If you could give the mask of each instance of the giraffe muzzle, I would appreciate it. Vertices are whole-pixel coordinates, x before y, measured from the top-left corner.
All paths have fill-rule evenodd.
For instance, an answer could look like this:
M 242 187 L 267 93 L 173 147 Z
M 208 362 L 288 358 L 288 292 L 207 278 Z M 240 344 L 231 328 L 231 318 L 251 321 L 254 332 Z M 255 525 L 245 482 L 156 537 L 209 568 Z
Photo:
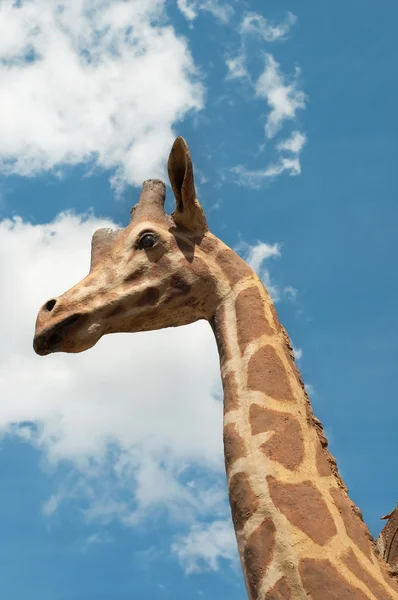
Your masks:
M 57 351 L 67 332 L 68 332 L 82 319 L 83 315 L 79 314 L 73 314 L 54 325 L 35 335 L 33 345 L 34 350 L 38 355 L 43 356 L 50 354 Z

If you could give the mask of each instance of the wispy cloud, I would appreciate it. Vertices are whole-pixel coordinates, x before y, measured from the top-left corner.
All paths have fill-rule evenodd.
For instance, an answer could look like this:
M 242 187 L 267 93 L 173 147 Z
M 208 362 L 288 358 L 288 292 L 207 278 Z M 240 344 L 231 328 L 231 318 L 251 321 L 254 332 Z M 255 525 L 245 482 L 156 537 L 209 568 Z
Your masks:
M 305 382 L 305 389 L 309 397 L 313 398 L 316 394 L 315 388 L 314 387 L 311 383 Z
M 301 348 L 293 346 L 293 350 L 294 356 L 296 361 L 300 361 L 302 358 L 303 354 L 303 350 Z
M 226 63 L 228 70 L 227 79 L 237 79 L 244 78 L 249 76 L 247 69 L 246 61 L 246 57 L 244 53 L 240 53 L 232 57 L 226 57 Z
M 192 21 L 197 17 L 198 11 L 197 5 L 198 3 L 193 0 L 177 0 L 177 5 L 179 9 L 184 16 L 187 20 Z
M 200 11 L 207 12 L 211 14 L 219 21 L 224 24 L 228 22 L 234 13 L 233 7 L 228 3 L 221 3 L 216 0 L 177 0 L 177 5 L 179 9 L 188 21 L 192 22 L 196 19 Z
M 91 535 L 86 539 L 86 545 L 89 546 L 94 545 L 103 544 L 108 542 L 108 538 L 98 533 L 95 533 Z
M 42 511 L 44 515 L 49 516 L 56 512 L 61 502 L 64 497 L 64 494 L 60 492 L 57 493 L 52 495 L 51 496 L 42 506 Z
M 278 143 L 277 148 L 280 151 L 285 151 L 290 152 L 294 154 L 299 154 L 302 150 L 306 142 L 306 136 L 302 133 L 298 131 L 294 131 L 289 138 Z
M 252 170 L 248 169 L 243 165 L 237 165 L 231 168 L 236 183 L 241 186 L 256 189 L 260 189 L 265 179 L 271 180 L 286 171 L 291 175 L 298 175 L 301 171 L 300 163 L 298 158 L 293 159 L 280 157 L 277 163 L 273 163 L 264 169 Z
M 245 259 L 254 271 L 260 276 L 261 275 L 264 262 L 270 258 L 278 258 L 281 256 L 280 245 L 276 243 L 272 245 L 259 241 L 253 246 L 242 242 L 237 249 L 244 253 Z
M 188 535 L 179 536 L 172 545 L 172 551 L 178 556 L 179 560 L 185 569 L 186 573 L 196 573 L 207 570 L 218 571 L 220 567 L 220 560 L 227 560 L 238 564 L 238 556 L 236 540 L 231 521 L 221 520 L 223 521 L 216 521 L 210 524 L 198 524 L 192 527 Z
M 203 105 L 203 91 L 185 37 L 179 37 L 165 19 L 165 0 L 139 0 L 132 2 L 117 0 L 78 0 L 60 5 L 41 0 L 20 3 L 4 2 L 0 4 L 0 172 L 32 175 L 64 165 L 90 162 L 102 168 L 115 171 L 112 182 L 119 190 L 126 182 L 139 184 L 148 177 L 162 176 L 167 155 L 174 138 L 173 127 L 189 110 L 199 110 Z
M 237 165 L 231 168 L 236 183 L 241 186 L 256 189 L 260 189 L 265 180 L 271 180 L 285 172 L 292 176 L 298 176 L 301 172 L 301 167 L 299 155 L 303 148 L 306 142 L 306 136 L 302 133 L 298 131 L 294 131 L 290 137 L 278 143 L 276 149 L 279 155 L 275 162 L 270 163 L 265 169 L 250 170 L 245 165 Z
M 289 12 L 286 18 L 283 22 L 277 24 L 268 20 L 261 14 L 254 12 L 247 12 L 244 15 L 238 30 L 241 40 L 239 51 L 235 54 L 226 56 L 226 63 L 228 70 L 227 79 L 235 79 L 244 78 L 251 79 L 248 69 L 248 56 L 247 43 L 250 38 L 256 38 L 263 42 L 273 42 L 286 40 L 292 26 L 297 21 L 297 17 Z
M 298 110 L 305 108 L 305 101 L 306 97 L 303 91 L 299 89 L 298 78 L 300 73 L 299 69 L 296 69 L 295 75 L 290 79 L 281 72 L 280 67 L 271 54 L 265 55 L 265 67 L 263 72 L 258 79 L 255 86 L 257 96 L 265 98 L 271 110 L 267 117 L 265 129 L 266 137 L 270 138 L 274 137 L 281 127 L 284 121 L 294 119 Z
M 296 23 L 297 17 L 289 11 L 287 16 L 283 22 L 277 24 L 273 23 L 258 13 L 252 12 L 247 12 L 244 16 L 240 28 L 241 35 L 255 35 L 267 42 L 272 42 L 285 39 L 290 31 L 291 27 Z
M 228 69 L 227 80 L 243 80 L 253 89 L 256 96 L 265 99 L 268 109 L 265 119 L 265 137 L 268 143 L 275 138 L 285 124 L 296 119 L 298 111 L 304 109 L 306 105 L 306 96 L 300 85 L 300 71 L 297 67 L 292 76 L 288 76 L 282 72 L 280 65 L 269 52 L 264 55 L 264 67 L 262 72 L 254 81 L 249 71 L 246 39 L 253 36 L 264 42 L 274 42 L 278 40 L 285 40 L 289 31 L 298 18 L 289 12 L 284 22 L 277 24 L 270 22 L 261 15 L 257 13 L 250 12 L 245 14 L 240 26 L 241 44 L 239 52 L 226 58 L 226 64 Z M 301 167 L 299 156 L 306 142 L 305 134 L 295 129 L 289 137 L 274 144 L 272 148 L 276 150 L 277 157 L 264 168 L 250 169 L 241 164 L 236 165 L 230 169 L 236 183 L 241 186 L 255 189 L 259 189 L 266 180 L 270 181 L 284 173 L 294 176 L 301 174 Z

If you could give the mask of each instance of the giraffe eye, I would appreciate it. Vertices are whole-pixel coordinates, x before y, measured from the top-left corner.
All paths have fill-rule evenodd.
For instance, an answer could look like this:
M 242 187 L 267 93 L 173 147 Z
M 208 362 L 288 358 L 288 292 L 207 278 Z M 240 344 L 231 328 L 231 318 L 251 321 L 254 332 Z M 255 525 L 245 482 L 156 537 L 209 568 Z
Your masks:
M 149 249 L 153 247 L 156 243 L 156 237 L 154 234 L 150 233 L 144 233 L 146 234 L 142 235 L 138 241 L 138 248 L 141 249 Z

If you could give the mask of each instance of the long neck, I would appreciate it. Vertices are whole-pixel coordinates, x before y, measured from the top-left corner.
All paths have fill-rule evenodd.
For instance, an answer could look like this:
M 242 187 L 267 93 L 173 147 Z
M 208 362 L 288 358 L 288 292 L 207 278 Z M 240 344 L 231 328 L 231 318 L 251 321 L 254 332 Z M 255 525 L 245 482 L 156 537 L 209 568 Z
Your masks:
M 360 516 L 360 512 L 349 499 L 333 458 L 329 453 L 321 423 L 313 415 L 310 403 L 294 361 L 288 336 L 281 326 L 270 298 L 257 276 L 237 258 L 231 261 L 232 251 L 222 270 L 227 272 L 230 289 L 218 307 L 212 324 L 218 344 L 224 393 L 224 445 L 228 487 L 233 520 L 248 593 L 251 600 L 293 599 L 298 600 L 367 599 L 398 598 L 398 587 L 382 561 L 376 556 L 372 539 Z

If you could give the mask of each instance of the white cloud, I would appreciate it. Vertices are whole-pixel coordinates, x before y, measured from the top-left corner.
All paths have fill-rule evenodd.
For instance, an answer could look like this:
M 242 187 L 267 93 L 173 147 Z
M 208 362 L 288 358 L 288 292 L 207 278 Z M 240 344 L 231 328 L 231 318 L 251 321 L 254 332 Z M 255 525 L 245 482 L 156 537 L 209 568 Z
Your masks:
M 227 79 L 238 79 L 246 77 L 250 77 L 249 76 L 246 65 L 246 59 L 245 54 L 241 53 L 233 57 L 227 58 L 226 63 L 228 70 Z
M 227 56 L 226 63 L 228 70 L 227 79 L 250 78 L 249 72 L 247 66 L 248 58 L 247 39 L 251 37 L 256 37 L 263 41 L 268 42 L 282 41 L 286 39 L 292 25 L 297 21 L 297 17 L 289 12 L 285 20 L 278 24 L 274 24 L 258 13 L 252 12 L 246 12 L 239 27 L 239 31 L 241 38 L 241 45 L 239 51 L 233 56 Z
M 273 42 L 277 40 L 285 39 L 292 25 L 296 24 L 297 17 L 290 12 L 288 12 L 286 20 L 278 24 L 274 24 L 258 13 L 253 12 L 249 12 L 245 14 L 240 27 L 240 31 L 242 35 L 253 35 L 258 36 L 267 42 Z
M 300 361 L 303 355 L 303 351 L 301 348 L 293 346 L 293 350 L 294 356 L 296 361 Z
M 256 246 L 252 246 L 247 244 L 243 244 L 245 259 L 251 267 L 257 274 L 261 275 L 261 271 L 264 262 L 270 258 L 278 258 L 281 256 L 280 249 L 280 245 L 277 243 L 270 245 L 263 242 L 258 241 Z
M 311 383 L 305 383 L 305 388 L 307 393 L 309 397 L 313 397 L 316 393 L 314 387 Z
M 187 20 L 192 22 L 198 15 L 199 11 L 209 12 L 209 13 L 223 24 L 228 23 L 234 12 L 233 7 L 227 3 L 220 4 L 217 0 L 177 0 L 177 6 Z
M 277 146 L 278 150 L 283 151 L 287 151 L 295 154 L 299 154 L 302 150 L 307 140 L 306 135 L 298 131 L 294 131 L 289 138 L 280 142 Z
M 265 263 L 271 258 L 275 259 L 280 258 L 281 254 L 280 248 L 280 244 L 276 243 L 272 245 L 259 241 L 255 245 L 251 245 L 242 241 L 235 249 L 259 276 L 271 297 L 274 303 L 284 299 L 294 299 L 298 292 L 291 286 L 287 286 L 281 287 L 271 279 L 270 273 Z
M 236 540 L 231 521 L 223 521 L 219 520 L 209 524 L 201 524 L 193 526 L 188 535 L 184 536 L 179 536 L 172 546 L 172 550 L 178 557 L 185 569 L 186 573 L 197 573 L 206 570 L 218 571 L 220 568 L 220 560 L 227 560 L 238 564 L 238 556 Z
M 298 131 L 294 131 L 289 138 L 278 143 L 276 147 L 279 153 L 288 152 L 290 156 L 279 155 L 276 161 L 267 166 L 265 169 L 249 170 L 243 165 L 237 165 L 231 168 L 231 172 L 234 174 L 236 183 L 239 185 L 259 190 L 265 179 L 271 180 L 285 172 L 291 176 L 295 176 L 301 174 L 301 166 L 299 156 L 306 142 L 306 136 L 302 133 Z
M 276 162 L 269 165 L 265 169 L 251 170 L 247 169 L 244 165 L 237 165 L 231 168 L 231 172 L 234 174 L 236 183 L 241 186 L 259 190 L 265 180 L 271 180 L 285 172 L 292 176 L 299 175 L 301 171 L 300 159 L 296 157 L 292 158 L 280 157 Z
M 265 133 L 268 139 L 274 137 L 278 132 L 282 126 L 283 122 L 289 119 L 295 119 L 297 110 L 305 108 L 305 95 L 303 91 L 298 88 L 298 78 L 300 71 L 296 69 L 295 77 L 289 82 L 287 78 L 280 70 L 280 66 L 271 54 L 267 54 L 265 58 L 265 67 L 263 72 L 258 79 L 256 85 L 256 94 L 261 97 L 265 98 L 271 110 L 267 118 L 267 122 L 265 128 Z
M 7 342 L 0 349 L 0 433 L 20 436 L 43 451 L 47 464 L 55 465 L 67 460 L 75 466 L 61 489 L 56 490 L 43 507 L 44 514 L 51 515 L 62 502 L 82 498 L 87 518 L 106 520 L 117 518 L 132 524 L 152 510 L 168 510 L 171 515 L 181 514 L 188 522 L 197 513 L 219 516 L 226 508 L 222 443 L 222 405 L 214 395 L 214 388 L 220 384 L 217 350 L 210 327 L 202 322 L 188 327 L 144 334 L 107 336 L 93 349 L 80 355 L 55 354 L 42 359 L 34 354 L 31 344 L 38 307 L 47 299 L 57 295 L 81 279 L 88 272 L 91 234 L 97 227 L 112 226 L 111 222 L 91 216 L 84 221 L 81 217 L 64 214 L 48 225 L 32 225 L 19 219 L 0 222 L 0 286 L 9 293 L 0 295 L 1 331 Z M 206 476 L 190 485 L 185 482 L 185 468 L 205 469 Z
M 281 128 L 284 121 L 294 119 L 298 110 L 305 108 L 305 103 L 306 97 L 303 91 L 299 89 L 298 78 L 300 72 L 297 68 L 294 76 L 289 82 L 287 77 L 280 70 L 280 66 L 275 60 L 271 54 L 267 54 L 265 58 L 265 67 L 263 72 L 258 79 L 255 86 L 257 96 L 265 98 L 271 110 L 268 115 L 265 130 L 266 138 L 273 138 Z
M 108 543 L 110 541 L 108 537 L 107 536 L 103 536 L 97 533 L 95 533 L 91 535 L 85 540 L 84 547 L 85 549 L 89 546 Z
M 296 299 L 297 295 L 297 289 L 291 286 L 286 286 L 284 289 L 284 293 L 286 297 L 292 301 L 293 301 Z
M 265 54 L 265 63 L 263 71 L 256 81 L 252 80 L 247 64 L 248 60 L 246 44 L 246 36 L 255 35 L 265 41 L 272 42 L 278 39 L 284 39 L 292 24 L 296 22 L 296 17 L 290 12 L 284 23 L 277 25 L 272 24 L 259 14 L 255 13 L 247 13 L 242 21 L 240 29 L 242 40 L 239 52 L 226 58 L 226 63 L 228 70 L 227 79 L 232 80 L 243 79 L 253 87 L 257 96 L 266 100 L 269 109 L 266 117 L 265 132 L 266 138 L 270 141 L 279 133 L 286 121 L 292 121 L 296 119 L 298 110 L 305 108 L 306 97 L 299 85 L 299 69 L 296 69 L 295 75 L 290 78 L 283 74 L 278 63 L 270 53 Z M 230 169 L 234 176 L 235 182 L 239 185 L 255 189 L 260 189 L 266 179 L 270 181 L 284 173 L 294 176 L 301 174 L 301 167 L 299 156 L 307 140 L 306 135 L 295 129 L 287 139 L 278 142 L 275 146 L 277 157 L 264 168 L 250 170 L 243 164 L 236 165 Z
M 203 92 L 185 37 L 179 37 L 167 22 L 165 14 L 166 0 L 136 0 L 130 3 L 119 0 L 77 0 L 63 4 L 42 0 L 32 0 L 19 5 L 10 2 L 0 3 L 0 172 L 30 175 L 62 165 L 93 162 L 100 167 L 114 171 L 113 184 L 119 189 L 127 182 L 140 185 L 146 177 L 162 176 L 166 157 L 175 135 L 172 129 L 190 110 L 199 110 L 203 104 Z
M 65 497 L 61 492 L 54 493 L 56 494 L 51 495 L 49 499 L 44 503 L 42 507 L 42 511 L 44 515 L 49 516 L 56 512 L 61 502 Z
M 197 2 L 194 0 L 177 0 L 177 5 L 179 9 L 187 20 L 192 21 L 197 17 Z

